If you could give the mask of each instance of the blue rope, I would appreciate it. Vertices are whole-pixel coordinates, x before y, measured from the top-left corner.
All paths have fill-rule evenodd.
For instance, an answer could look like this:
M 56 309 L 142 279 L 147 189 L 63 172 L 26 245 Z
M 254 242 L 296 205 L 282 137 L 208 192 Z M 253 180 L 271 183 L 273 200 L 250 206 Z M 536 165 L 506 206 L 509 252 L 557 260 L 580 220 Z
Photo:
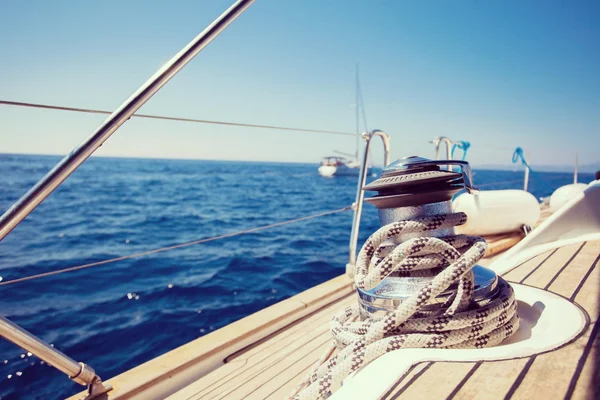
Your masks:
M 466 160 L 466 155 L 468 150 L 470 146 L 470 142 L 466 141 L 459 141 L 455 143 L 454 143 L 451 149 L 451 157 L 454 158 L 454 153 L 456 149 L 457 148 L 463 150 L 462 161 Z
M 530 174 L 536 181 L 540 183 L 550 192 L 554 192 L 554 190 L 543 180 L 537 176 L 537 173 L 535 173 L 524 157 L 524 152 L 521 147 L 517 147 L 514 152 L 512 158 L 512 163 L 518 163 L 520 159 L 522 165 L 523 165 L 527 168 L 529 168 Z
M 524 156 L 524 152 L 522 148 L 521 147 L 517 147 L 514 152 L 512 157 L 512 161 L 513 163 L 517 163 L 520 159 L 523 165 L 531 169 Z

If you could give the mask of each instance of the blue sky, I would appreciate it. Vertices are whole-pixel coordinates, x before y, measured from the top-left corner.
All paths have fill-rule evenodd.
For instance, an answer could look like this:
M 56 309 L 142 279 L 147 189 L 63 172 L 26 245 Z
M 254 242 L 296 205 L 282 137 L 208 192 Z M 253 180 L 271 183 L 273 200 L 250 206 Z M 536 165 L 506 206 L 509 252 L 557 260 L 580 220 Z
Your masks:
M 315 0 L 259 0 L 140 110 L 145 113 L 240 122 L 354 131 L 354 66 L 358 61 L 369 128 L 381 128 L 391 133 L 393 157 L 417 154 L 433 157 L 433 146 L 426 142 L 438 134 L 472 142 L 468 159 L 475 164 L 508 164 L 515 146 L 525 147 L 532 164 L 570 164 L 577 150 L 581 163 L 600 161 L 600 3 L 593 1 L 454 1 L 450 2 Z M 0 3 L 0 99 L 89 108 L 114 109 L 232 2 L 219 0 L 201 1 L 38 1 L 24 0 Z M 98 154 L 122 156 L 315 162 L 335 149 L 353 153 L 354 141 L 351 137 L 223 127 L 132 119 L 101 148 Z M 0 106 L 0 152 L 65 154 L 97 128 L 105 117 Z

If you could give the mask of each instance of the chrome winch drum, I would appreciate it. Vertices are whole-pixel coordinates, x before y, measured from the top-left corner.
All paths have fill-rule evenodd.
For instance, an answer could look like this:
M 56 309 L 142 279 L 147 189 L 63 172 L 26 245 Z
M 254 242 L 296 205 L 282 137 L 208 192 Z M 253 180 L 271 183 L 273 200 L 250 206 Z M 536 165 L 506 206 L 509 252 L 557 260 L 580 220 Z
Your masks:
M 466 161 L 448 160 L 431 160 L 413 156 L 397 160 L 384 168 L 380 177 L 364 187 L 364 191 L 377 191 L 376 195 L 364 201 L 377 206 L 381 227 L 397 221 L 421 217 L 452 213 L 452 196 L 464 188 L 473 195 L 477 192 L 472 183 L 472 173 L 469 165 Z M 395 309 L 404 301 L 430 281 L 433 277 L 407 277 L 392 273 L 377 286 L 369 290 L 357 289 L 358 293 L 361 317 L 378 318 Z M 492 270 L 476 265 L 473 270 L 475 282 L 473 301 L 482 307 L 492 300 L 498 291 L 498 278 Z M 393 244 L 401 243 L 414 237 L 425 236 L 441 237 L 455 234 L 453 227 L 404 235 L 395 239 Z M 457 288 L 456 283 L 424 306 L 421 311 L 435 311 L 451 297 Z M 441 169 L 443 165 L 459 165 L 461 172 Z

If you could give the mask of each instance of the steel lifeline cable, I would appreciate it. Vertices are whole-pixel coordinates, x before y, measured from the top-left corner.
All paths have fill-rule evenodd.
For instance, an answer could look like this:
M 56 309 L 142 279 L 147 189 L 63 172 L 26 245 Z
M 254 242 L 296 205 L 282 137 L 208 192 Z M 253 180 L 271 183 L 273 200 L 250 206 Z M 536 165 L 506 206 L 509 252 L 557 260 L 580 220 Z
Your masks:
M 172 121 L 187 122 L 206 124 L 220 125 L 249 128 L 257 128 L 314 133 L 333 134 L 351 136 L 361 136 L 354 133 L 328 130 L 312 129 L 269 125 L 229 122 L 225 121 L 207 120 L 179 117 L 175 117 L 146 114 L 133 114 L 132 117 Z M 111 115 L 112 111 L 94 109 L 60 106 L 36 103 L 20 102 L 5 100 L 0 100 L 0 105 L 54 110 L 94 114 Z
M 255 232 L 267 229 L 325 216 L 350 210 L 353 206 L 348 206 L 339 209 L 328 211 L 318 213 L 302 217 L 248 229 L 225 234 L 221 235 L 192 241 L 145 251 L 128 255 L 99 261 L 76 266 L 54 271 L 14 279 L 2 282 L 0 280 L 0 286 L 4 286 L 45 277 L 94 267 L 125 260 L 176 249 L 194 245 L 218 240 Z
M 327 398 L 341 386 L 342 382 L 349 374 L 384 354 L 401 348 L 482 348 L 497 345 L 517 331 L 519 324 L 516 302 L 513 289 L 506 281 L 498 277 L 499 294 L 485 304 L 477 305 L 472 302 L 474 287 L 474 277 L 472 269 L 485 253 L 488 244 L 480 237 L 462 235 L 452 235 L 444 237 L 417 237 L 398 244 L 389 245 L 389 240 L 408 234 L 431 231 L 461 225 L 466 222 L 466 216 L 462 213 L 429 216 L 391 223 L 377 230 L 365 243 L 359 253 L 355 271 L 355 283 L 358 288 L 369 289 L 378 285 L 382 280 L 394 271 L 402 276 L 429 276 L 434 278 L 396 308 L 380 319 L 370 318 L 360 320 L 358 306 L 351 306 L 334 316 L 331 325 L 333 344 L 340 353 L 329 359 L 335 348 L 328 349 L 313 370 L 296 388 L 290 397 L 303 400 Z M 422 307 L 454 283 L 459 284 L 456 294 L 448 299 L 438 311 L 426 311 Z

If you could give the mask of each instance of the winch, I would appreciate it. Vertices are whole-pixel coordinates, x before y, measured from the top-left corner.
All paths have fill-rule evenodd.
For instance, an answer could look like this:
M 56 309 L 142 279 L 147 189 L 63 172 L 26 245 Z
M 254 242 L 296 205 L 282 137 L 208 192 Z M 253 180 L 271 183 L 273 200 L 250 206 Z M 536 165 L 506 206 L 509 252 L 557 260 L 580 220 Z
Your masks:
M 333 316 L 330 328 L 337 354 L 332 356 L 333 349 L 329 349 L 302 383 L 305 387 L 294 399 L 303 400 L 327 398 L 341 386 L 345 377 L 385 354 L 403 349 L 478 349 L 498 345 L 519 329 L 519 321 L 515 292 L 509 283 L 490 270 L 476 264 L 485 255 L 487 247 L 485 240 L 480 237 L 454 233 L 454 227 L 467 223 L 467 215 L 463 212 L 452 212 L 452 196 L 463 188 L 470 194 L 478 193 L 473 186 L 471 169 L 467 162 L 452 160 L 430 160 L 419 157 L 408 157 L 386 165 L 379 179 L 366 186 L 360 181 L 357 206 L 359 212 L 364 190 L 378 192 L 365 201 L 378 207 L 381 226 L 366 239 L 354 261 L 354 283 L 358 292 L 358 304 L 348 306 Z M 442 169 L 443 165 L 460 167 L 458 172 Z M 358 211 L 355 215 L 355 223 L 361 219 Z M 351 256 L 355 247 L 351 241 Z
M 473 186 L 471 169 L 467 161 L 447 160 L 432 160 L 415 156 L 400 159 L 386 166 L 378 179 L 365 186 L 362 190 L 378 192 L 373 196 L 364 200 L 377 207 L 381 226 L 422 217 L 452 214 L 452 196 L 464 188 L 469 193 L 476 195 L 477 189 Z M 403 276 L 402 272 L 394 271 L 375 287 L 369 290 L 358 288 L 360 312 L 362 318 L 370 317 L 376 319 L 397 308 L 404 301 L 433 279 L 433 276 Z M 472 270 L 474 274 L 474 291 L 472 301 L 482 306 L 492 300 L 498 291 L 498 278 L 492 270 L 476 265 Z M 395 246 L 415 237 L 431 236 L 441 238 L 455 235 L 453 226 L 403 235 L 388 240 L 390 246 Z M 434 311 L 452 298 L 458 287 L 454 284 L 423 306 L 421 311 Z M 460 172 L 442 169 L 441 166 L 459 165 Z

